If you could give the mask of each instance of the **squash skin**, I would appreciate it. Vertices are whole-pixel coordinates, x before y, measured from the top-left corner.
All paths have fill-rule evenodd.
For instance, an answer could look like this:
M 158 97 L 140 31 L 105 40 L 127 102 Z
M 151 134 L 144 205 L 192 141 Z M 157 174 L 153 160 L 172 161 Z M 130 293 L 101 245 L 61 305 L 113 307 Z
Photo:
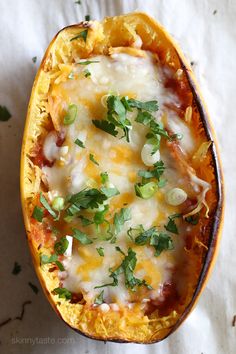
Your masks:
M 141 341 L 118 338 L 114 337 L 105 338 L 87 334 L 68 324 L 59 311 L 54 298 L 47 288 L 46 282 L 42 274 L 37 254 L 30 235 L 30 225 L 29 212 L 26 201 L 25 184 L 26 157 L 29 137 L 29 126 L 31 118 L 31 108 L 34 104 L 35 96 L 35 92 L 40 74 L 46 67 L 50 56 L 51 50 L 59 35 L 65 30 L 87 27 L 86 23 L 70 26 L 63 29 L 56 35 L 50 44 L 46 52 L 39 69 L 33 87 L 26 121 L 22 147 L 20 180 L 21 186 L 21 198 L 24 220 L 30 248 L 35 269 L 45 294 L 55 311 L 67 325 L 84 336 L 98 340 L 104 341 L 113 341 L 121 343 L 129 342 L 148 344 L 159 342 L 167 337 L 176 330 L 189 314 L 192 310 L 205 286 L 215 262 L 218 251 L 222 224 L 224 204 L 223 179 L 221 165 L 215 136 L 206 107 L 193 73 L 183 54 L 178 46 L 161 25 L 142 12 L 116 17 L 123 21 L 132 17 L 141 23 L 146 23 L 162 36 L 166 45 L 170 46 L 172 51 L 179 61 L 181 67 L 186 77 L 196 105 L 206 138 L 213 142 L 209 149 L 211 157 L 211 164 L 214 171 L 214 176 L 216 184 L 216 197 L 217 203 L 214 214 L 211 218 L 208 247 L 196 288 L 191 300 L 187 305 L 185 309 L 174 325 L 159 331 L 162 333 L 156 338 Z M 108 22 L 107 27 L 112 19 L 107 19 Z

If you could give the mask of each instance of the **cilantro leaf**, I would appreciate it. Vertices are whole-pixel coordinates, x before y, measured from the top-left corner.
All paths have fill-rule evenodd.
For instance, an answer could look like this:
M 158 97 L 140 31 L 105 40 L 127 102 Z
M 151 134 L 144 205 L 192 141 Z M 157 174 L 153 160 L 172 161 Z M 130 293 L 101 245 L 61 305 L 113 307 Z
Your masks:
M 56 242 L 54 246 L 55 253 L 58 255 L 63 255 L 67 249 L 69 244 L 69 241 L 65 238 L 67 237 L 63 237 L 59 240 L 61 241 Z
M 98 206 L 104 202 L 107 198 L 100 190 L 96 189 L 85 189 L 69 197 L 68 200 L 69 205 L 66 210 L 67 215 L 73 216 L 79 213 L 81 209 L 85 209 L 92 208 L 90 209 L 98 208 Z
M 126 221 L 130 220 L 131 218 L 131 209 L 127 208 L 122 208 L 119 213 L 115 213 L 114 218 L 114 222 L 115 232 L 116 236 L 122 229 L 122 228 Z
M 200 215 L 199 213 L 194 214 L 196 215 L 192 215 L 185 218 L 185 221 L 193 225 L 197 225 L 199 221 Z
M 112 197 L 120 194 L 119 190 L 115 187 L 108 188 L 104 187 L 101 187 L 101 190 L 104 195 L 108 198 L 111 198 Z
M 104 257 L 104 248 L 102 247 L 98 247 L 100 248 L 96 248 L 96 249 L 98 253 L 101 257 Z
M 158 102 L 155 100 L 151 101 L 143 102 L 133 99 L 129 99 L 128 102 L 129 106 L 132 107 L 140 109 L 147 111 L 158 111 Z
M 107 182 L 108 182 L 109 179 L 108 174 L 107 172 L 102 172 L 100 175 L 101 179 L 101 183 L 104 184 Z
M 85 148 L 84 144 L 81 140 L 77 138 L 74 142 L 75 144 L 82 148 Z
M 101 292 L 96 298 L 94 302 L 94 304 L 98 305 L 102 305 L 100 304 L 104 303 L 104 297 L 103 299 L 104 291 L 103 289 Z
M 40 264 L 42 265 L 55 262 L 56 260 L 57 262 L 57 255 L 55 254 L 50 255 L 50 256 L 42 254 L 40 256 Z
M 82 31 L 74 37 L 69 40 L 71 41 L 81 38 L 83 39 L 86 44 L 86 41 L 88 33 L 88 29 L 86 29 Z
M 76 64 L 83 65 L 87 65 L 95 63 L 99 63 L 101 61 L 96 61 L 84 60 L 86 61 L 81 61 L 76 63 Z
M 41 203 L 44 207 L 55 220 L 56 218 L 57 220 L 58 216 L 56 213 L 51 207 L 46 199 L 43 195 L 44 194 L 40 193 L 40 201 Z
M 170 232 L 175 234 L 179 234 L 177 226 L 174 220 L 174 219 L 179 217 L 182 215 L 180 214 L 173 214 L 175 215 L 171 215 L 167 218 L 169 219 L 167 225 L 164 225 L 165 229 Z
M 85 216 L 80 215 L 77 217 L 81 219 L 82 226 L 87 226 L 93 224 L 93 221 L 89 220 L 90 219 L 83 217 Z
M 72 298 L 72 294 L 68 289 L 59 287 L 57 289 L 56 287 L 53 291 L 53 293 L 59 295 L 59 298 L 63 298 L 67 300 L 70 300 Z
M 80 243 L 84 245 L 93 243 L 93 241 L 89 239 L 89 237 L 84 233 L 77 229 L 73 228 L 72 230 L 73 232 L 72 237 L 73 237 L 79 241 Z
M 11 114 L 5 106 L 1 106 L 0 104 L 0 121 L 7 121 L 11 118 Z
M 125 283 L 126 287 L 134 291 L 136 290 L 136 286 L 145 286 L 149 289 L 153 288 L 145 282 L 147 281 L 139 279 L 134 276 L 134 271 L 137 261 L 136 253 L 130 248 L 128 250 L 128 254 L 126 255 L 125 256 L 124 252 L 118 247 L 115 248 L 124 255 L 124 258 L 120 266 L 118 266 L 113 272 L 110 268 L 110 273 L 109 277 L 113 278 L 113 282 L 105 284 L 100 286 L 96 286 L 95 288 L 100 288 L 108 286 L 117 286 L 118 284 L 118 276 L 123 273 L 125 278 Z
M 138 172 L 138 176 L 142 177 L 146 179 L 155 178 L 159 181 L 161 176 L 164 172 L 165 170 L 165 166 L 163 161 L 161 160 L 154 164 L 154 167 L 150 170 L 139 170 Z
M 43 217 L 44 213 L 44 209 L 38 206 L 35 206 L 32 214 L 32 217 L 36 220 L 40 222 L 42 222 Z
M 109 206 L 107 205 L 105 205 L 104 210 L 100 211 L 97 211 L 94 216 L 94 220 L 93 218 L 95 224 L 97 225 L 102 224 L 105 220 L 105 215 L 107 212 L 109 208 Z
M 95 164 L 99 166 L 99 163 L 95 160 L 94 155 L 90 153 L 89 156 L 90 161 L 91 161 Z
M 99 129 L 104 131 L 109 134 L 113 136 L 116 136 L 118 133 L 117 129 L 116 131 L 116 126 L 112 123 L 111 123 L 106 120 L 92 120 L 92 123 Z
M 158 232 L 157 228 L 156 227 L 152 227 L 148 230 L 144 230 L 143 226 L 141 225 L 137 228 L 132 229 L 132 228 L 128 230 L 131 235 L 134 229 L 135 233 L 136 236 L 135 239 L 135 244 L 140 245 L 150 245 L 154 247 L 156 252 L 155 251 L 155 256 L 156 256 L 160 255 L 162 251 L 167 250 L 172 250 L 173 248 L 173 242 L 170 236 L 167 234 L 163 232 Z M 140 233 L 137 235 L 137 232 L 139 228 Z

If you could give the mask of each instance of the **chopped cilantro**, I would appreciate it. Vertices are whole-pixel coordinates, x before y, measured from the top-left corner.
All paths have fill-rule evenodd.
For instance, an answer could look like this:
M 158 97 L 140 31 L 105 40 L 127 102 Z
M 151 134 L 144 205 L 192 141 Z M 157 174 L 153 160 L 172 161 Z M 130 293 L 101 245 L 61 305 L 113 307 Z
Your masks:
M 174 219 L 177 218 L 178 218 L 182 215 L 180 214 L 173 214 L 175 215 L 171 215 L 168 217 L 168 221 L 167 225 L 164 225 L 165 229 L 170 232 L 176 234 L 180 233 L 178 231 L 178 229 Z
M 126 222 L 131 219 L 131 209 L 127 208 L 122 208 L 119 213 L 115 213 L 114 218 L 114 226 L 115 230 L 114 230 L 116 235 L 121 231 L 123 226 L 125 223 Z
M 108 188 L 104 187 L 101 187 L 101 190 L 104 195 L 108 198 L 111 198 L 112 197 L 120 194 L 119 190 L 115 187 Z
M 89 156 L 90 161 L 91 161 L 95 164 L 99 166 L 99 163 L 95 160 L 94 155 L 90 153 Z
M 143 102 L 133 99 L 128 99 L 128 103 L 130 107 L 132 107 L 147 111 L 158 111 L 158 102 L 156 100 L 152 101 Z
M 79 213 L 81 209 L 85 209 L 92 208 L 90 209 L 98 208 L 100 204 L 104 204 L 103 203 L 107 198 L 100 190 L 96 189 L 85 189 L 69 197 L 68 200 L 69 205 L 66 210 L 67 215 L 73 216 Z
M 198 212 L 197 214 L 189 216 L 185 218 L 185 221 L 193 225 L 197 225 L 199 221 L 200 215 Z
M 84 144 L 81 140 L 77 138 L 74 142 L 75 144 L 82 148 L 85 148 Z
M 94 216 L 94 220 L 93 218 L 95 224 L 98 225 L 102 224 L 105 220 L 105 215 L 107 212 L 109 208 L 109 206 L 107 205 L 105 205 L 104 210 L 100 211 L 97 211 Z
M 69 40 L 71 41 L 81 38 L 83 39 L 86 44 L 86 42 L 88 33 L 88 29 L 86 29 L 82 31 L 74 37 Z
M 40 261 L 41 265 L 42 265 L 55 262 L 56 260 L 57 262 L 57 255 L 55 254 L 49 255 L 51 256 L 41 254 L 40 257 Z
M 63 298 L 67 300 L 70 300 L 72 297 L 72 293 L 65 288 L 57 287 L 59 288 L 55 288 L 53 291 L 53 293 L 58 295 L 60 297 L 58 298 Z
M 44 209 L 38 206 L 35 206 L 32 214 L 32 217 L 36 220 L 40 222 L 42 222 L 43 217 L 44 213 Z
M 102 172 L 100 175 L 101 179 L 101 183 L 104 184 L 107 182 L 108 182 L 109 179 L 108 174 L 107 172 Z
M 87 77 L 91 76 L 91 72 L 90 71 L 86 69 L 84 72 L 84 75 L 87 79 Z
M 54 246 L 55 253 L 58 255 L 63 255 L 67 249 L 69 244 L 69 241 L 65 238 L 67 237 L 63 237 L 59 240 L 61 241 L 56 242 Z
M 137 260 L 136 253 L 130 248 L 128 249 L 128 253 L 126 256 L 124 253 L 118 246 L 117 249 L 120 253 L 120 250 L 123 256 L 124 254 L 124 258 L 121 264 L 113 271 L 110 268 L 110 273 L 109 277 L 113 278 L 113 282 L 105 284 L 100 286 L 96 286 L 95 288 L 100 288 L 108 286 L 117 286 L 118 284 L 118 277 L 120 274 L 124 274 L 126 287 L 132 291 L 136 291 L 136 287 L 139 286 L 145 286 L 149 289 L 153 288 L 145 282 L 147 281 L 136 278 L 133 273 L 136 265 Z
M 92 120 L 92 123 L 99 129 L 104 131 L 109 134 L 113 136 L 116 136 L 118 133 L 117 129 L 116 131 L 116 126 L 112 123 L 111 123 L 106 120 Z
M 44 207 L 55 220 L 56 218 L 57 220 L 58 216 L 55 212 L 51 207 L 46 199 L 43 195 L 44 194 L 40 193 L 40 201 L 41 203 Z
M 93 221 L 89 220 L 90 219 L 83 217 L 85 216 L 80 215 L 77 217 L 81 219 L 82 226 L 87 226 L 93 224 Z
M 102 247 L 98 247 L 100 248 L 96 248 L 96 249 L 98 253 L 101 257 L 104 257 L 104 248 Z
M 101 292 L 96 298 L 94 302 L 94 304 L 98 305 L 102 305 L 100 304 L 104 303 L 104 297 L 103 299 L 104 291 L 103 289 Z
M 76 64 L 83 65 L 87 65 L 95 63 L 99 63 L 101 61 L 96 61 L 84 60 L 86 61 L 81 61 L 76 63 Z
M 73 228 L 72 230 L 73 232 L 72 237 L 73 237 L 79 241 L 80 243 L 84 245 L 93 243 L 93 241 L 89 239 L 87 235 L 84 233 L 77 229 Z
M 173 242 L 170 236 L 167 234 L 163 232 L 158 232 L 157 228 L 156 227 L 152 227 L 148 230 L 144 230 L 143 226 L 139 224 L 139 227 L 135 228 L 130 228 L 128 231 L 128 236 L 133 239 L 134 239 L 135 244 L 140 245 L 150 245 L 154 247 L 156 252 L 155 251 L 155 256 L 156 256 L 160 255 L 162 251 L 167 250 L 172 250 L 173 248 Z

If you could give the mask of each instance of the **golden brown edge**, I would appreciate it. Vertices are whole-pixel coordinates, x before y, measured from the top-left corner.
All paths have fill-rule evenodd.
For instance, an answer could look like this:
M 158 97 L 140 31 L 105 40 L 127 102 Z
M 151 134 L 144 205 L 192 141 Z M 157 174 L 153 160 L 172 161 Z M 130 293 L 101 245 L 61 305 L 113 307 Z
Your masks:
M 175 325 L 171 328 L 167 335 L 160 340 L 155 340 L 147 342 L 129 341 L 109 338 L 109 341 L 124 343 L 150 344 L 158 342 L 166 338 L 177 329 L 190 313 L 196 305 L 200 295 L 206 285 L 215 262 L 219 249 L 219 244 L 223 225 L 224 199 L 223 178 L 221 161 L 219 157 L 219 151 L 215 134 L 206 105 L 202 97 L 199 86 L 192 70 L 182 51 L 176 42 L 158 22 L 150 17 L 145 13 L 137 11 L 134 15 L 143 17 L 149 21 L 159 31 L 161 31 L 174 48 L 178 56 L 189 83 L 192 92 L 204 127 L 204 131 L 207 138 L 213 142 L 210 148 L 217 186 L 217 194 L 218 194 L 216 211 L 212 223 L 211 231 L 212 236 L 209 242 L 208 249 L 206 254 L 202 271 L 200 275 L 198 284 L 194 293 L 192 299 Z M 24 200 L 24 177 L 25 151 L 29 122 L 30 110 L 34 97 L 31 95 L 27 113 L 23 137 L 21 154 L 20 177 L 20 181 L 21 201 L 24 221 L 34 266 L 41 285 L 45 294 L 53 308 L 62 320 L 71 328 L 82 335 L 89 338 L 103 341 L 105 340 L 95 337 L 89 336 L 85 334 L 77 329 L 72 327 L 65 322 L 59 312 L 51 295 L 46 288 L 45 282 L 40 272 L 39 265 L 36 261 L 32 244 L 28 236 L 29 221 L 27 215 Z M 66 27 L 59 31 L 53 39 L 47 49 L 40 65 L 32 88 L 32 93 L 36 85 L 42 68 L 43 68 L 52 47 L 59 34 L 66 29 L 81 26 L 80 24 L 75 24 Z M 131 15 L 131 13 L 123 16 L 123 17 Z

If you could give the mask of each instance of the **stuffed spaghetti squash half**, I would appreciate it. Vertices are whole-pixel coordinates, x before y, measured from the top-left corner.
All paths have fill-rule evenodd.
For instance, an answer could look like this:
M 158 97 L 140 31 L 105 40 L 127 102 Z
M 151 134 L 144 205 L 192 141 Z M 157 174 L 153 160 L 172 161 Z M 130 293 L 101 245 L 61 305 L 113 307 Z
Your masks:
M 222 209 L 222 189 L 221 174 L 214 141 L 204 105 L 198 91 L 191 71 L 180 51 L 160 25 L 142 12 L 111 18 L 105 18 L 102 22 L 88 21 L 62 29 L 52 41 L 45 55 L 35 80 L 29 105 L 22 150 L 21 173 L 21 186 L 22 204 L 27 235 L 37 273 L 47 297 L 55 310 L 70 327 L 91 338 L 126 342 L 149 343 L 160 341 L 174 331 L 189 313 L 202 289 L 216 252 Z

